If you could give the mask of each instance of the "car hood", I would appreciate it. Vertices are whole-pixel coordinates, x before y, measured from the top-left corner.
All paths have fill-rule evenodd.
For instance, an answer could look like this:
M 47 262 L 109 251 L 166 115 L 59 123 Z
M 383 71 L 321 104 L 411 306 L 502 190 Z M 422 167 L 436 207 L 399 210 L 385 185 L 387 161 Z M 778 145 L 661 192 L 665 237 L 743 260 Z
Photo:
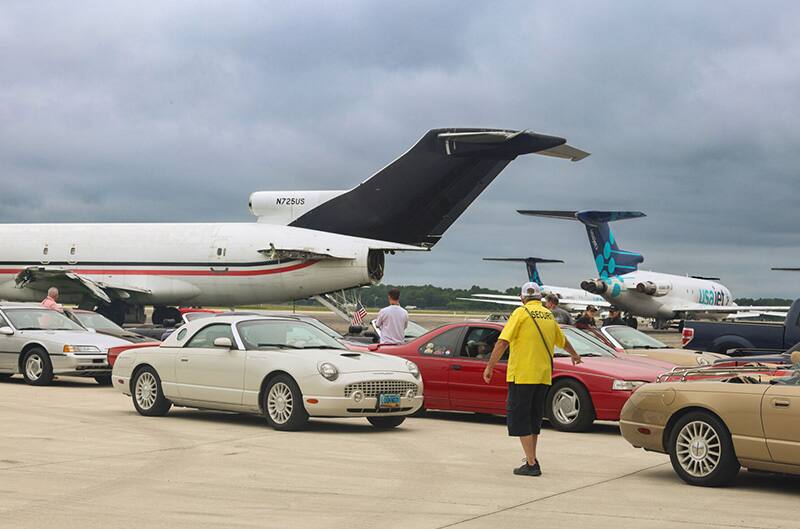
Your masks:
M 339 369 L 340 373 L 350 373 L 384 371 L 395 371 L 408 372 L 408 370 L 405 359 L 385 354 L 344 350 L 309 350 L 304 353 L 312 353 L 315 361 L 322 362 L 329 362 L 335 365 Z
M 565 369 L 578 369 L 614 379 L 637 380 L 650 382 L 655 381 L 658 375 L 671 370 L 675 365 L 645 358 L 605 357 L 582 357 L 582 363 L 573 367 L 570 358 L 557 358 L 555 362 Z
M 713 364 L 717 360 L 728 358 L 726 355 L 715 353 L 705 353 L 673 348 L 662 348 L 660 349 L 627 349 L 626 351 L 629 356 L 644 357 L 670 363 L 676 365 L 691 367 Z
M 48 330 L 27 330 L 18 332 L 23 336 L 32 339 L 36 339 L 60 344 L 81 345 L 93 345 L 102 350 L 106 350 L 110 347 L 121 345 L 129 345 L 128 341 L 108 335 L 86 331 Z

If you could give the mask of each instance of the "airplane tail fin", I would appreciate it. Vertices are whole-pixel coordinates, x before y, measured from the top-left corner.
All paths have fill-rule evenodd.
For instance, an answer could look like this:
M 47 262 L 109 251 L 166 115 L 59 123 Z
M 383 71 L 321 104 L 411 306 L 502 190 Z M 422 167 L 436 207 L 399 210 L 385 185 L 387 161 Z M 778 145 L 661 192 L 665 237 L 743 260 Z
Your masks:
M 519 155 L 534 153 L 577 161 L 590 154 L 565 144 L 566 139 L 524 131 L 456 128 L 452 129 L 435 129 L 428 132 L 407 152 L 355 188 L 327 200 L 293 220 L 289 225 L 304 228 L 353 236 L 416 245 L 433 246 L 453 223 L 506 166 Z
M 488 261 L 522 262 L 524 262 L 526 266 L 529 281 L 534 282 L 541 286 L 543 285 L 537 267 L 537 263 L 563 263 L 563 260 L 547 259 L 535 257 L 519 258 L 508 258 L 488 257 L 484 257 L 483 260 Z
M 592 210 L 576 211 L 519 210 L 517 210 L 520 214 L 535 216 L 573 220 L 577 220 L 585 225 L 598 272 L 601 278 L 632 272 L 638 269 L 638 265 L 644 261 L 644 257 L 640 253 L 621 249 L 618 244 L 609 226 L 610 222 L 628 219 L 644 217 L 644 213 L 637 211 L 596 211 Z

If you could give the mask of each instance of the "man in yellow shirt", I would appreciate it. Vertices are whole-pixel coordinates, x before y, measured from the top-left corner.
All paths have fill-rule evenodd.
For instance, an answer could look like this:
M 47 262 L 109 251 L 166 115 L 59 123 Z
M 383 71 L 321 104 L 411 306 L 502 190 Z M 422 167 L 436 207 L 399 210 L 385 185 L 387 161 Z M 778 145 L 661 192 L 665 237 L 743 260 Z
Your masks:
M 536 456 L 536 449 L 547 396 L 552 379 L 554 347 L 558 347 L 565 350 L 570 354 L 573 364 L 581 363 L 581 358 L 566 338 L 551 312 L 541 304 L 541 289 L 536 283 L 528 282 L 523 285 L 520 297 L 523 305 L 513 312 L 496 342 L 483 376 L 485 383 L 490 383 L 494 368 L 506 350 L 510 347 L 507 369 L 508 394 L 507 403 L 507 424 L 509 436 L 519 437 L 526 457 L 525 463 L 512 472 L 517 475 L 541 476 L 541 468 Z

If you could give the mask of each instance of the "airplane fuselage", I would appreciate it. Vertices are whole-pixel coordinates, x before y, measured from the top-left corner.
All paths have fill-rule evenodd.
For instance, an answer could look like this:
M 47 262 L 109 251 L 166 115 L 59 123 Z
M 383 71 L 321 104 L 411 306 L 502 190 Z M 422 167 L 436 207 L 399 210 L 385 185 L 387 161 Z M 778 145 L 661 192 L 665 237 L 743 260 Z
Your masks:
M 20 271 L 29 267 L 63 268 L 84 276 L 102 285 L 132 289 L 131 302 L 161 305 L 196 305 L 229 306 L 308 298 L 316 294 L 368 284 L 375 279 L 375 271 L 368 268 L 369 247 L 355 238 L 305 229 L 259 223 L 185 223 L 163 224 L 136 223 L 132 224 L 0 224 L 0 299 L 15 301 L 40 301 L 43 289 L 18 288 L 14 279 Z M 314 247 L 330 249 L 346 258 L 326 259 L 298 259 L 276 258 L 265 251 L 271 244 L 280 249 L 290 243 L 292 248 Z M 60 299 L 67 303 L 80 303 L 80 294 L 64 291 Z
M 606 300 L 637 316 L 655 318 L 667 320 L 683 316 L 681 308 L 691 305 L 708 305 L 709 307 L 734 306 L 730 290 L 718 282 L 690 277 L 638 270 L 629 273 L 604 279 L 608 286 L 602 297 Z M 728 315 L 724 313 L 705 313 L 696 310 L 692 312 L 694 316 L 715 319 L 723 319 Z M 652 294 L 642 292 L 636 289 L 641 283 L 651 287 Z

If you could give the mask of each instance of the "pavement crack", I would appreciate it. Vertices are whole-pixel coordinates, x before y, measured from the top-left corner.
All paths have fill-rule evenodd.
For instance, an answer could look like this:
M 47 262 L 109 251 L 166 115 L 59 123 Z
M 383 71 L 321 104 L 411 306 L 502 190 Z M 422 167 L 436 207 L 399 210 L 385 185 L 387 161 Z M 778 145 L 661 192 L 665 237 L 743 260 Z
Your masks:
M 437 527 L 436 529 L 445 529 L 488 517 L 505 512 L 546 500 L 611 482 L 622 479 L 669 464 L 668 462 L 664 462 L 621 475 L 590 483 L 537 498 L 491 511 Z

